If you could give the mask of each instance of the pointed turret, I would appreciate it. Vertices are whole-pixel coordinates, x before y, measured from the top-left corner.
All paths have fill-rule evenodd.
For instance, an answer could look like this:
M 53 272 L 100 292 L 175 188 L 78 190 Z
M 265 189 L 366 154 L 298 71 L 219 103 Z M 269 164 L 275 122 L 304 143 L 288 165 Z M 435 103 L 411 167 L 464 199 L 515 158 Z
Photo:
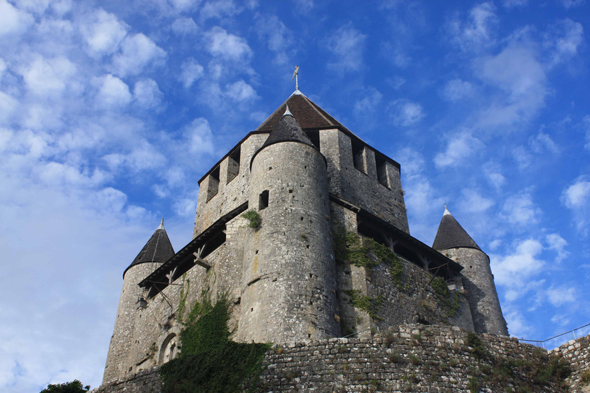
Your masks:
M 461 265 L 463 269 L 461 273 L 463 285 L 466 290 L 466 294 L 473 319 L 474 328 L 477 333 L 488 333 L 507 336 L 508 332 L 505 320 L 503 316 L 490 266 L 489 258 L 461 226 L 448 210 L 445 204 L 445 209 L 433 246 L 436 250 L 441 252 Z
M 439 251 L 448 249 L 464 247 L 467 248 L 473 248 L 481 250 L 475 242 L 457 221 L 449 211 L 445 204 L 445 210 L 441 221 L 433 244 L 433 248 Z
M 132 267 L 144 263 L 164 263 L 175 254 L 171 243 L 164 227 L 164 219 L 162 219 L 161 223 L 154 233 L 131 264 L 127 268 L 123 274 L 125 277 L 125 273 Z

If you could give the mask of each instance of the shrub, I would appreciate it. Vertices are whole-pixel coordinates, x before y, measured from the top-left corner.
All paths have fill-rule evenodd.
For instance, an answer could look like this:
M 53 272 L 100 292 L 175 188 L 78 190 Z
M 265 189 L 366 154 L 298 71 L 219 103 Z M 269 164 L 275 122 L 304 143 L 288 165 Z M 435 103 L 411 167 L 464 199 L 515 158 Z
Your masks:
M 257 211 L 252 210 L 248 210 L 248 211 L 241 215 L 241 217 L 242 217 L 249 220 L 250 222 L 249 226 L 252 228 L 256 229 L 260 227 L 262 219 L 261 218 Z

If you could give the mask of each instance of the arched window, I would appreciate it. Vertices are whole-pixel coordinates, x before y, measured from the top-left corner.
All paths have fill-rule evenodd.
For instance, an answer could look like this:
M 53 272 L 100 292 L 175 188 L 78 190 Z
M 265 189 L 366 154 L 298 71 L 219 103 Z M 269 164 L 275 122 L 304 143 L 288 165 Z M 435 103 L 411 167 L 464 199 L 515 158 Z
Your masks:
M 178 353 L 177 342 L 178 336 L 174 333 L 172 333 L 166 337 L 161 346 L 159 356 L 159 360 L 158 364 L 160 365 L 165 363 L 175 358 Z

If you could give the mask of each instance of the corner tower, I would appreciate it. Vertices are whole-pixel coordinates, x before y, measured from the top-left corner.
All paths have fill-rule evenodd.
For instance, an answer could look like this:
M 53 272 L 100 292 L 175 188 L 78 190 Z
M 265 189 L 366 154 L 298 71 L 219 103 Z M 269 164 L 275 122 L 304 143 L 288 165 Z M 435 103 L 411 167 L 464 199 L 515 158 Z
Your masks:
M 477 333 L 488 333 L 507 336 L 508 332 L 506 323 L 502 313 L 490 265 L 489 257 L 485 254 L 451 214 L 446 207 L 433 244 L 433 248 L 447 256 L 462 266 L 463 283 L 473 318 L 474 328 Z
M 129 372 L 133 372 L 133 361 L 129 359 L 132 345 L 135 325 L 135 315 L 138 308 L 138 302 L 143 294 L 138 284 L 164 262 L 174 255 L 174 251 L 164 226 L 164 219 L 134 260 L 123 273 L 123 285 L 112 337 L 110 343 L 103 380 L 103 384 L 120 378 Z
M 287 107 L 265 142 L 252 157 L 249 193 L 249 208 L 258 212 L 262 219 L 260 229 L 250 230 L 245 240 L 242 279 L 241 315 L 238 330 L 238 340 L 281 343 L 309 339 L 320 339 L 339 335 L 339 327 L 334 318 L 336 303 L 335 265 L 329 219 L 330 215 L 326 160 L 305 134 Z

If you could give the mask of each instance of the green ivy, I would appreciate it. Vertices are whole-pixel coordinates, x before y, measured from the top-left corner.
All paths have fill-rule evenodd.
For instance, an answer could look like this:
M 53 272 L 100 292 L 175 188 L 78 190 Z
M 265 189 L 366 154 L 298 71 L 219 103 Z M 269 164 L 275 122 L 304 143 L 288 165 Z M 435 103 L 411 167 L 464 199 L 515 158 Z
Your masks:
M 368 313 L 371 318 L 376 319 L 381 319 L 377 314 L 383 303 L 385 298 L 380 294 L 376 299 L 372 297 L 362 295 L 361 290 L 345 290 L 344 293 L 350 296 L 353 306 L 362 310 Z
M 178 313 L 177 318 L 180 323 L 183 323 L 183 318 L 186 305 L 186 302 L 188 295 L 190 287 L 190 280 L 186 280 L 186 273 L 184 273 L 182 277 L 183 277 L 183 281 L 180 293 L 179 300 L 178 310 L 177 313 Z M 187 285 L 185 291 L 185 279 Z
M 451 295 L 451 292 L 449 291 L 447 282 L 443 279 L 439 277 L 435 277 L 431 282 L 431 286 L 435 293 L 437 299 L 439 303 L 448 310 L 447 315 L 450 318 L 456 315 L 460 308 L 460 299 L 457 291 Z
M 249 226 L 256 229 L 260 227 L 262 219 L 261 218 L 259 214 L 254 210 L 248 210 L 248 211 L 241 215 L 241 217 L 242 217 L 249 220 L 250 222 Z
M 182 351 L 179 357 L 161 366 L 160 371 L 163 385 L 162 389 L 163 393 L 182 393 L 186 392 L 227 393 L 250 391 L 254 388 L 263 369 L 262 364 L 266 351 L 271 347 L 267 344 L 257 344 L 237 343 L 230 340 L 233 332 L 228 328 L 228 323 L 231 316 L 231 302 L 228 296 L 222 296 L 214 305 L 207 296 L 202 303 L 195 303 L 186 322 L 186 326 L 180 335 L 180 339 Z

